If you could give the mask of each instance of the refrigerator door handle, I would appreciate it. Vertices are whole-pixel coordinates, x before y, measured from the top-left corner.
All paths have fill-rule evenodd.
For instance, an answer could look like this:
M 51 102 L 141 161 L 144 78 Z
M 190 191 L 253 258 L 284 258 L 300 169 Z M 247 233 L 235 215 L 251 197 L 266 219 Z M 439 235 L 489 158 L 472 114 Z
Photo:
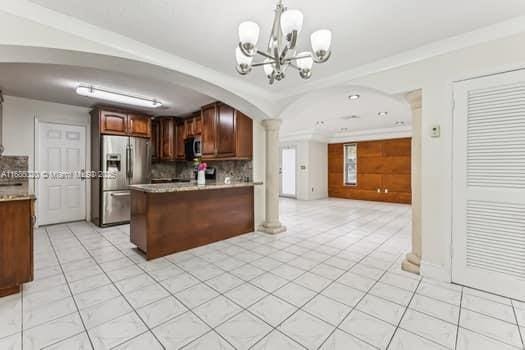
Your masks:
M 126 145 L 126 178 L 128 181 L 129 184 L 129 157 L 129 145 Z
M 130 159 L 130 167 L 129 165 L 130 173 L 129 178 L 131 184 L 133 181 L 133 170 L 134 164 L 133 146 L 131 143 L 129 147 Z

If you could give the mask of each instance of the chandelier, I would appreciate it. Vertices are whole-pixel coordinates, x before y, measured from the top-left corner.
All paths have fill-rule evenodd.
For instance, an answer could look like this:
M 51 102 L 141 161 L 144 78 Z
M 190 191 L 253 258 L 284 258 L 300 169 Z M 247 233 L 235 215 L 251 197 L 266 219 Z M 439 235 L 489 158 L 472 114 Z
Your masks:
M 255 67 L 262 66 L 270 84 L 283 79 L 288 68 L 291 67 L 297 70 L 303 79 L 310 79 L 313 63 L 324 63 L 330 58 L 331 31 L 324 29 L 316 31 L 310 35 L 312 51 L 296 52 L 296 44 L 303 25 L 303 15 L 301 11 L 284 7 L 282 0 L 279 0 L 275 10 L 275 15 L 271 34 L 266 52 L 256 48 L 260 30 L 257 23 L 250 21 L 243 22 L 239 26 L 239 44 L 236 50 L 237 70 L 239 74 L 246 75 Z M 264 58 L 263 62 L 252 63 L 256 53 Z

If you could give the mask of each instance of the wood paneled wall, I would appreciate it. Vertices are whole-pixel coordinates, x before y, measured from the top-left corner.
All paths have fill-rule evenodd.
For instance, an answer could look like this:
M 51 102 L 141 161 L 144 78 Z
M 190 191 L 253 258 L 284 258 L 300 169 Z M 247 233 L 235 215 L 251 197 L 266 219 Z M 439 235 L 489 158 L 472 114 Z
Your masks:
M 403 203 L 411 204 L 411 138 L 406 138 L 398 139 L 344 143 L 328 145 L 328 187 L 329 197 Z M 357 143 L 357 186 L 349 186 L 344 184 L 344 144 Z

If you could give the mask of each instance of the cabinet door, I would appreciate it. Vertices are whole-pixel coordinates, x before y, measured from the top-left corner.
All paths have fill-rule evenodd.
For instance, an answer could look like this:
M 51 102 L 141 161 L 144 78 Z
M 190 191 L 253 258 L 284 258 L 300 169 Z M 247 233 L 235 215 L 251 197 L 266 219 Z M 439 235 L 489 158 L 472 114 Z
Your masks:
M 152 160 L 155 161 L 160 159 L 160 124 L 158 120 L 152 120 L 151 125 L 151 133 L 152 155 Z
M 235 130 L 235 112 L 233 108 L 224 104 L 220 104 L 218 108 L 217 137 L 217 157 L 231 157 L 235 156 L 236 147 Z
M 184 138 L 186 126 L 185 123 L 179 123 L 176 127 L 176 158 L 182 160 L 186 159 L 185 158 L 185 149 Z
M 195 115 L 194 120 L 194 134 L 197 135 L 201 135 L 202 131 L 202 119 L 200 111 L 199 113 Z
M 149 117 L 140 115 L 128 114 L 128 132 L 130 136 L 149 138 L 151 137 L 151 121 Z
M 128 130 L 128 115 L 126 114 L 115 112 L 102 110 L 100 113 L 100 129 L 102 134 L 126 135 Z
M 212 158 L 216 156 L 217 144 L 216 146 L 217 136 L 217 108 L 215 104 L 210 106 L 203 108 L 202 113 L 202 153 L 203 157 Z
M 32 200 L 22 200 L 20 201 L 0 202 L 0 289 L 14 287 L 33 279 L 33 231 L 32 208 Z
M 236 140 L 235 157 L 245 159 L 253 159 L 253 120 L 239 111 L 236 111 L 236 118 L 235 122 L 236 132 Z
M 173 118 L 162 118 L 160 121 L 160 160 L 175 160 L 175 122 Z
M 191 117 L 190 119 L 186 119 L 184 122 L 185 130 L 184 137 L 185 139 L 194 136 L 194 121 Z

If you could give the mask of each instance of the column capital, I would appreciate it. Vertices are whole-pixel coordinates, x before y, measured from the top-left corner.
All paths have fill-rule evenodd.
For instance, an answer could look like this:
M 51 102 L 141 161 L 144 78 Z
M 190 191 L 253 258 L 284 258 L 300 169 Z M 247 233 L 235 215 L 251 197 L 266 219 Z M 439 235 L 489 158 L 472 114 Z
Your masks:
M 419 89 L 407 93 L 406 92 L 405 97 L 410 106 L 413 111 L 422 109 L 422 91 L 423 90 Z
M 277 131 L 279 130 L 282 123 L 282 120 L 280 119 L 264 119 L 262 122 L 263 127 L 264 125 L 265 130 Z

